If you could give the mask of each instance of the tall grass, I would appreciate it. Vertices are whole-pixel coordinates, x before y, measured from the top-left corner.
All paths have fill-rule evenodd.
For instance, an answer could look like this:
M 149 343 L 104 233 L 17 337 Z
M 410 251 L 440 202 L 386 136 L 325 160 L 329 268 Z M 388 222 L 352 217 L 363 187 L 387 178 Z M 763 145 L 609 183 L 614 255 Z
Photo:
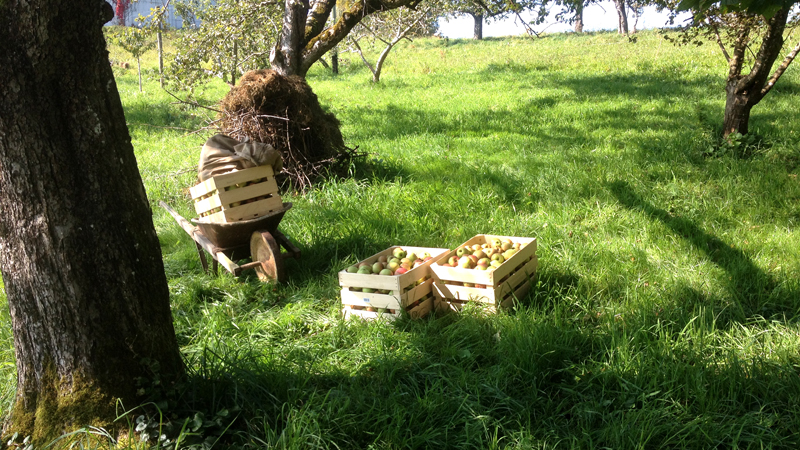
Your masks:
M 241 411 L 221 442 L 242 447 L 311 448 L 793 448 L 800 445 L 800 357 L 800 248 L 795 229 L 800 218 L 800 121 L 797 116 L 800 77 L 794 66 L 754 111 L 750 127 L 760 139 L 741 152 L 708 152 L 715 147 L 724 105 L 724 61 L 713 46 L 677 49 L 655 32 L 644 32 L 634 44 L 611 33 L 483 40 L 420 39 L 403 45 L 386 63 L 382 84 L 375 85 L 356 57 L 345 57 L 339 77 L 315 67 L 308 79 L 325 107 L 338 115 L 347 142 L 370 155 L 353 166 L 351 178 L 328 180 L 307 193 L 285 193 L 294 206 L 280 227 L 303 252 L 301 261 L 288 261 L 289 281 L 281 286 L 260 283 L 254 276 L 204 275 L 191 240 L 156 203 L 163 199 L 189 218 L 193 213 L 184 189 L 192 183 L 200 146 L 208 135 L 186 133 L 205 123 L 205 111 L 176 104 L 151 81 L 139 95 L 134 70 L 115 69 L 140 169 L 153 210 L 170 285 L 175 329 L 191 375 L 174 412 L 177 417 L 235 409 Z M 534 287 L 514 311 L 491 315 L 474 306 L 462 314 L 393 322 L 343 322 L 338 315 L 337 270 L 392 245 L 452 247 L 479 233 L 537 237 L 541 267 Z M 4 359 L 0 406 L 10 404 L 13 384 L 10 334 L 0 334 Z M 213 85 L 195 98 L 211 103 L 224 95 L 225 86 Z

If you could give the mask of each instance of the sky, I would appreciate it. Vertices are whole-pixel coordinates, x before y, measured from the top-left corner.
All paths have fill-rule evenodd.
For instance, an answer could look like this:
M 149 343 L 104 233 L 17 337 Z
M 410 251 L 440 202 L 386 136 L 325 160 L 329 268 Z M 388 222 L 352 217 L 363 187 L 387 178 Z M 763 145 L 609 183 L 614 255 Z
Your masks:
M 599 3 L 590 5 L 584 9 L 584 31 L 617 30 L 617 14 L 611 1 L 602 1 Z M 473 20 L 470 15 L 447 20 L 439 20 L 439 33 L 449 38 L 471 38 L 473 34 Z M 483 37 L 494 37 L 526 34 L 525 28 L 515 18 L 492 22 L 484 22 L 483 29 Z M 637 23 L 637 30 L 663 27 L 667 22 L 667 13 L 658 13 L 654 7 L 647 7 Z M 553 13 L 545 23 L 533 27 L 536 32 L 545 31 L 549 33 L 572 31 L 571 25 L 556 22 Z M 635 18 L 629 13 L 628 17 L 629 29 L 633 28 Z M 688 14 L 679 17 L 688 18 Z

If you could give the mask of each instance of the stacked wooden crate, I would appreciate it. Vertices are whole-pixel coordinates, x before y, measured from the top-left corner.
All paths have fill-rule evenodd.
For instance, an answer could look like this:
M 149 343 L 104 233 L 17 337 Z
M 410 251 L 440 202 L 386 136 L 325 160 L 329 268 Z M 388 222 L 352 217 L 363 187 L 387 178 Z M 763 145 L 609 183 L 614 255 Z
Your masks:
M 281 209 L 283 205 L 278 189 L 272 166 L 264 165 L 215 176 L 198 184 L 190 189 L 196 212 L 201 220 L 209 222 L 232 222 L 253 219 Z

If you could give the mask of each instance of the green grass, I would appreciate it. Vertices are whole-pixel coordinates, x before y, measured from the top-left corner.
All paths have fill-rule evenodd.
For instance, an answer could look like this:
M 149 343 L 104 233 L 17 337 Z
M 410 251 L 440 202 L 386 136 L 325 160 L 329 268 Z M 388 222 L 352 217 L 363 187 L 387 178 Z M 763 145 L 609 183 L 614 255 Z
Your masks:
M 199 149 L 209 134 L 187 134 L 205 123 L 205 111 L 178 106 L 150 80 L 139 95 L 135 70 L 115 69 L 138 162 L 153 209 L 171 290 L 176 332 L 191 375 L 176 417 L 235 408 L 240 412 L 222 442 L 244 447 L 315 448 L 796 448 L 800 443 L 800 249 L 795 228 L 800 220 L 800 87 L 800 75 L 794 66 L 754 111 L 750 129 L 762 139 L 746 156 L 706 154 L 718 135 L 724 104 L 724 61 L 712 45 L 678 49 L 651 31 L 632 43 L 611 33 L 548 36 L 542 39 L 416 40 L 391 53 L 378 86 L 355 56 L 346 54 L 339 77 L 315 67 L 308 79 L 323 104 L 341 120 L 346 142 L 369 154 L 367 161 L 354 165 L 352 178 L 325 182 L 306 194 L 286 193 L 294 205 L 280 227 L 304 253 L 300 262 L 288 261 L 289 282 L 281 286 L 259 283 L 254 276 L 203 275 L 192 241 L 156 203 L 162 199 L 190 218 L 193 213 L 184 189 L 193 183 Z M 339 317 L 337 270 L 394 244 L 451 248 L 479 233 L 537 237 L 540 267 L 535 286 L 515 311 L 490 316 L 473 307 L 462 314 L 394 322 L 343 322 Z M 0 330 L 0 408 L 11 404 L 15 382 L 9 319 L 3 307 Z M 197 95 L 209 105 L 224 95 L 225 87 L 215 84 Z

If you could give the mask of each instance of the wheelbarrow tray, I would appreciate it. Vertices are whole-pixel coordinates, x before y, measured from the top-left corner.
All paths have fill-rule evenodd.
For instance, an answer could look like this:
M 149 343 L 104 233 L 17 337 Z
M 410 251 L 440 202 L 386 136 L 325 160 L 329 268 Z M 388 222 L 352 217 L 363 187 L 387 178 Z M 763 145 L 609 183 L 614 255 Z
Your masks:
M 196 218 L 191 219 L 191 222 L 199 228 L 200 232 L 208 238 L 214 246 L 221 248 L 230 248 L 249 244 L 252 233 L 258 230 L 264 230 L 274 233 L 277 229 L 285 213 L 292 207 L 292 203 L 284 202 L 282 209 L 271 212 L 263 216 L 254 219 L 232 222 L 209 222 Z

